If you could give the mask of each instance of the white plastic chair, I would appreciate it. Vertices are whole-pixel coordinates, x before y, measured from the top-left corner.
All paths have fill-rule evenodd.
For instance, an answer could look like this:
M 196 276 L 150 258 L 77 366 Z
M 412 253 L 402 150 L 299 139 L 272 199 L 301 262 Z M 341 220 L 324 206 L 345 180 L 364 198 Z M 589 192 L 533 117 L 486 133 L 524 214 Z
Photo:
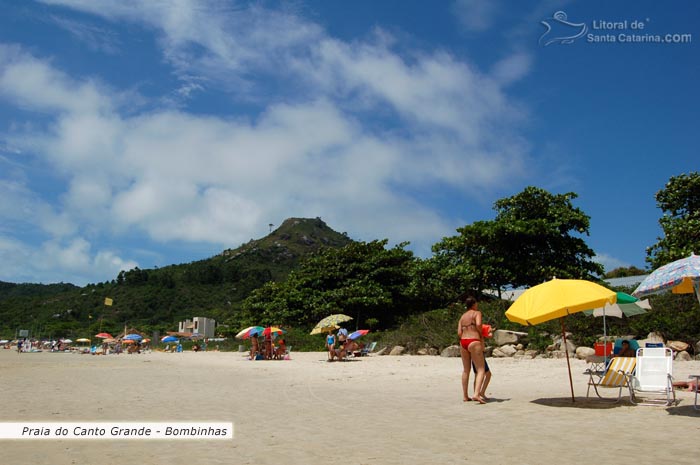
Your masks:
M 645 347 L 637 350 L 636 363 L 636 370 L 634 375 L 629 376 L 630 401 L 636 405 L 673 405 L 676 401 L 675 392 L 672 382 L 673 351 L 669 348 L 653 348 Z M 649 395 L 657 395 L 650 399 Z

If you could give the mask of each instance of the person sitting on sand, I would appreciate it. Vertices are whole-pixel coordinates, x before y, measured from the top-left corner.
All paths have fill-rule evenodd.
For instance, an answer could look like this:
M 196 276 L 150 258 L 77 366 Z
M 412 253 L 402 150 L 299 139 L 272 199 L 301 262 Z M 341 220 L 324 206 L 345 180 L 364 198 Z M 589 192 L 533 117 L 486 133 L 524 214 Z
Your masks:
M 698 390 L 698 380 L 696 379 L 690 379 L 692 380 L 684 381 L 676 381 L 672 383 L 674 387 L 687 389 L 691 391 L 692 392 L 694 392 Z
M 342 357 L 344 358 L 348 355 L 354 355 L 354 352 L 358 350 L 359 347 L 356 341 L 348 339 L 347 339 L 343 345 L 341 349 L 342 353 Z
M 274 354 L 274 358 L 279 360 L 283 359 L 284 355 L 285 355 L 287 350 L 286 345 L 284 339 L 280 339 L 278 342 L 278 347 L 275 349 Z

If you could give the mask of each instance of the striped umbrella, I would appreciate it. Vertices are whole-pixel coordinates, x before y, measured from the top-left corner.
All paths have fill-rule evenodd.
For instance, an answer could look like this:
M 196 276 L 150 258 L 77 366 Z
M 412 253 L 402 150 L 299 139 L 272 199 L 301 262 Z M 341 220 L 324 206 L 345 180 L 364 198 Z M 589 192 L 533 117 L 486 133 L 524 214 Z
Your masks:
M 265 328 L 261 326 L 250 326 L 240 331 L 235 337 L 239 339 L 245 339 L 262 334 Z

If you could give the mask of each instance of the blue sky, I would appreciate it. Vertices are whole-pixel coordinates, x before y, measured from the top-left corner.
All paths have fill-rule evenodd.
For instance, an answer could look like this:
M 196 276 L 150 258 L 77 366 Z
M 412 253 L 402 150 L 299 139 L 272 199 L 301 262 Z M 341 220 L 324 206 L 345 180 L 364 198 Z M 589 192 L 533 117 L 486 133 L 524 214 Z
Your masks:
M 392 243 L 408 241 L 419 256 L 429 256 L 431 245 L 468 223 L 494 218 L 493 203 L 532 184 L 556 193 L 577 192 L 575 204 L 591 216 L 591 235 L 586 239 L 608 270 L 620 266 L 645 266 L 645 251 L 661 233 L 654 196 L 672 176 L 699 170 L 700 5 L 694 1 L 560 1 L 508 2 L 495 0 L 415 1 L 307 1 L 287 2 L 83 0 L 0 1 L 0 250 L 0 280 L 12 282 L 71 282 L 79 285 L 110 280 L 122 269 L 158 267 L 206 258 L 268 233 L 270 223 L 278 225 L 287 217 L 321 217 L 333 228 L 359 240 L 388 238 Z

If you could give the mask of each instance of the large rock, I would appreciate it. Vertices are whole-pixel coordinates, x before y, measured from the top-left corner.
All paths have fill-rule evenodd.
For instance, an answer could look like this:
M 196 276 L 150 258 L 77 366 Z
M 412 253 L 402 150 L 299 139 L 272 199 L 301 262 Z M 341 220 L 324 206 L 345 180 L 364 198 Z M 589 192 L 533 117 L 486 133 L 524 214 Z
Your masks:
M 405 350 L 405 347 L 401 346 L 397 346 L 393 347 L 389 354 L 390 355 L 395 356 L 399 356 L 403 354 Z
M 440 356 L 445 357 L 460 357 L 461 355 L 460 346 L 456 345 L 451 345 L 453 346 L 446 347 L 440 354 Z
M 690 354 L 686 351 L 681 351 L 676 354 L 674 361 L 689 361 L 693 360 L 693 359 Z
M 568 353 L 573 355 L 574 354 L 575 354 L 577 348 L 575 344 L 569 339 L 567 339 L 566 342 L 566 348 L 563 341 L 564 340 L 562 340 L 558 349 L 562 351 L 564 351 L 568 350 Z
M 389 347 L 387 346 L 385 346 L 376 353 L 376 355 L 382 356 L 383 355 L 387 355 L 389 352 Z
M 504 345 L 504 346 L 493 349 L 492 356 L 494 357 L 501 358 L 508 357 L 512 357 L 518 350 L 512 345 Z
M 668 341 L 666 345 L 675 351 L 678 352 L 686 351 L 689 347 L 689 344 L 686 343 L 682 341 Z
M 595 351 L 593 348 L 581 346 L 576 349 L 575 354 L 576 358 L 583 360 L 587 358 L 589 356 L 595 355 Z
M 522 338 L 526 338 L 529 334 L 524 332 L 519 332 L 504 330 L 496 330 L 494 333 L 494 343 L 498 346 L 502 346 L 508 344 L 517 344 Z

